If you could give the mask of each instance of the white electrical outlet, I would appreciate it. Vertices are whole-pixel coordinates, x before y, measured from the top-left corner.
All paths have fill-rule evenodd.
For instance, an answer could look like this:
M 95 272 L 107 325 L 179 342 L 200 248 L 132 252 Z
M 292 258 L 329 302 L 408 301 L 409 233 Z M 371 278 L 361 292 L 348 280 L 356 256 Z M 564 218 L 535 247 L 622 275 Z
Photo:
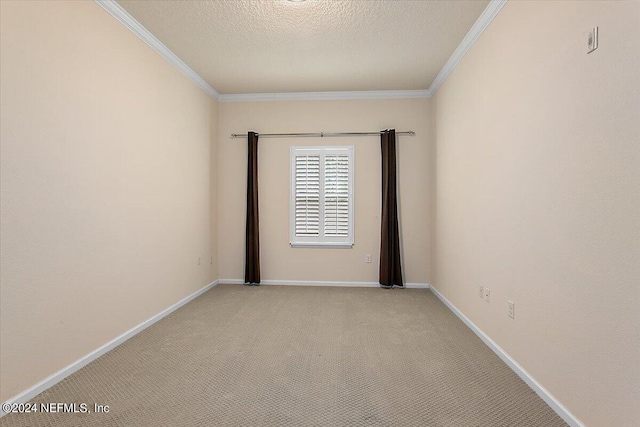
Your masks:
M 513 319 L 515 318 L 515 303 L 512 301 L 508 301 L 508 316 Z
M 484 297 L 485 301 L 489 303 L 490 301 L 490 289 L 485 287 L 484 290 Z
M 201 265 L 201 257 L 198 257 L 197 261 L 197 265 Z
M 366 254 L 365 257 L 365 261 L 363 262 L 367 263 L 371 263 L 372 261 L 372 255 L 370 254 Z
M 209 264 L 212 264 L 213 258 L 214 257 L 210 256 Z
M 480 298 L 484 298 L 484 290 L 482 285 L 479 285 L 479 296 Z

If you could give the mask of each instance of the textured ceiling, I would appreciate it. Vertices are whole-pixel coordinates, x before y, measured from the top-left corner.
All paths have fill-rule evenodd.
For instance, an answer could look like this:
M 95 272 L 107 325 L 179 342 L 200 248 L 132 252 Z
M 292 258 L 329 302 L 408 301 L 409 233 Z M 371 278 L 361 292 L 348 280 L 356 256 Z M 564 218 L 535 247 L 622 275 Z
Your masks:
M 284 0 L 218 1 L 142 1 L 120 0 L 119 4 L 221 94 L 256 93 L 427 89 L 440 70 L 487 5 L 489 0 L 413 1 L 372 0 L 350 1 L 313 0 L 297 3 Z

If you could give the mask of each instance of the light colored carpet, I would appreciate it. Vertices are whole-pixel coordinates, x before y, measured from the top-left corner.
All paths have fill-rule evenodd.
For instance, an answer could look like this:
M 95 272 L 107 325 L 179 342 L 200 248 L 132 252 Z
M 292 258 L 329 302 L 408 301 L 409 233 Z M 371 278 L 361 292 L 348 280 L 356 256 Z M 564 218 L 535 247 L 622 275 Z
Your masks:
M 0 419 L 0 426 L 422 426 L 565 426 L 563 421 L 428 290 L 386 290 L 374 288 L 299 287 L 219 285 L 35 398 L 34 402 L 70 402 L 109 405 L 109 414 L 11 414 Z

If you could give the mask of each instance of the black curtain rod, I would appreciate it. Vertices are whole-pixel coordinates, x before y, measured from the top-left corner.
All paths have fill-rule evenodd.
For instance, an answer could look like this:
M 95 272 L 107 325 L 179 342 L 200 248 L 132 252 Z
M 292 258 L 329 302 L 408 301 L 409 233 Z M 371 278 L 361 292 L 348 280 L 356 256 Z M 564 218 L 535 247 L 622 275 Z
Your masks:
M 330 137 L 353 136 L 379 135 L 383 132 L 378 131 L 376 132 L 330 132 L 308 133 L 270 133 L 258 134 L 259 137 Z M 408 135 L 412 136 L 416 135 L 414 131 L 400 131 L 395 133 L 398 135 Z M 240 134 L 232 133 L 230 138 L 246 138 L 248 134 Z

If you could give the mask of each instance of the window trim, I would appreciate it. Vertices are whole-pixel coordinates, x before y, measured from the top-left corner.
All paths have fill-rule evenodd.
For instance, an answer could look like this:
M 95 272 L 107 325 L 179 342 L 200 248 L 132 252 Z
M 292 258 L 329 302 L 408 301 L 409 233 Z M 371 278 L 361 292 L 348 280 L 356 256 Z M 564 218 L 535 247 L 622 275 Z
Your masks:
M 289 243 L 291 247 L 300 248 L 330 248 L 345 249 L 352 248 L 354 244 L 354 178 L 355 174 L 354 146 L 290 146 L 290 207 L 289 205 L 290 220 L 289 228 L 290 236 Z M 305 155 L 320 155 L 320 163 L 321 215 L 319 228 L 324 235 L 324 213 L 323 209 L 325 197 L 324 186 L 324 170 L 325 166 L 324 159 L 326 155 L 334 155 L 332 154 L 347 155 L 349 163 L 348 178 L 348 236 L 345 238 L 325 238 L 324 236 L 302 237 L 296 236 L 295 231 L 295 220 L 296 156 Z

